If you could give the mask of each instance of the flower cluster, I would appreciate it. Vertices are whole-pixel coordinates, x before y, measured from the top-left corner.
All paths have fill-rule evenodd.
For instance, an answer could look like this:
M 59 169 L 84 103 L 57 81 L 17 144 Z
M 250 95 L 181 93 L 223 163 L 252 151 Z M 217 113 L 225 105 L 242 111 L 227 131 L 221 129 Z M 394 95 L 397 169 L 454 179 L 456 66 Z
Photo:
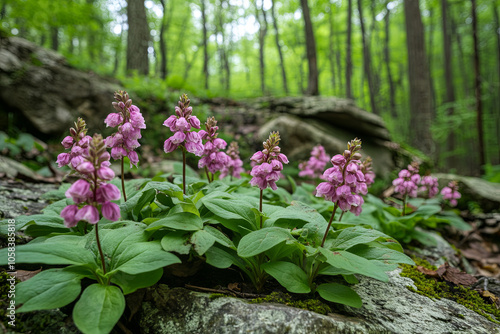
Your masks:
M 187 151 L 196 155 L 197 156 L 201 156 L 204 151 L 201 138 L 197 132 L 191 130 L 191 128 L 200 129 L 200 122 L 197 117 L 192 115 L 192 107 L 189 106 L 190 101 L 185 93 L 180 98 L 180 100 L 175 108 L 175 115 L 172 115 L 162 124 L 169 128 L 175 134 L 164 142 L 164 150 L 166 154 L 172 152 L 180 146 L 184 146 Z
M 374 172 L 372 170 L 372 161 L 371 157 L 367 157 L 362 163 L 361 166 L 361 170 L 363 173 L 365 178 L 365 182 L 367 186 L 369 186 L 374 183 L 375 176 L 376 176 Z
M 453 207 L 457 205 L 457 200 L 461 198 L 461 194 L 458 190 L 458 184 L 456 181 L 452 181 L 450 182 L 449 182 L 448 186 L 443 188 L 441 191 L 441 195 L 442 195 L 444 200 L 449 200 L 451 206 L 453 206 Z
M 237 142 L 231 142 L 228 149 L 227 149 L 226 153 L 229 158 L 226 163 L 221 170 L 220 178 L 223 178 L 228 175 L 239 179 L 241 177 L 240 173 L 244 172 L 243 163 L 239 156 L 239 148 Z
M 227 165 L 230 159 L 224 152 L 220 152 L 219 150 L 225 149 L 227 145 L 226 141 L 220 138 L 217 138 L 218 134 L 217 131 L 218 129 L 217 122 L 214 117 L 208 117 L 206 124 L 206 130 L 199 130 L 198 134 L 202 140 L 206 140 L 204 147 L 203 153 L 203 157 L 199 161 L 198 166 L 200 169 L 206 167 L 213 174 L 220 170 Z
M 74 124 L 74 128 L 70 128 L 70 136 L 66 136 L 61 143 L 65 149 L 70 149 L 69 153 L 60 153 L 57 158 L 57 163 L 59 168 L 68 165 L 75 170 L 83 161 L 83 155 L 88 153 L 88 149 L 89 143 L 92 138 L 86 135 L 87 132 L 85 120 L 78 118 Z
M 266 189 L 269 185 L 274 190 L 278 189 L 275 182 L 279 180 L 281 172 L 283 169 L 283 163 L 288 164 L 288 158 L 282 153 L 279 145 L 280 137 L 278 132 L 272 132 L 267 140 L 263 144 L 264 150 L 256 152 L 251 158 L 251 161 L 255 163 L 250 174 L 253 178 L 249 181 L 252 186 L 257 186 L 262 190 Z
M 437 195 L 439 191 L 438 186 L 438 179 L 429 175 L 427 176 L 423 176 L 420 181 L 420 191 L 425 193 L 427 194 L 426 198 L 432 198 Z
M 81 179 L 75 182 L 65 193 L 66 197 L 72 198 L 75 204 L 68 206 L 62 210 L 61 215 L 64 220 L 65 225 L 69 228 L 76 226 L 79 221 L 85 221 L 91 224 L 96 224 L 100 219 L 99 209 L 106 219 L 113 221 L 117 221 L 120 217 L 120 211 L 119 206 L 111 201 L 120 199 L 121 195 L 119 189 L 114 185 L 105 182 L 113 179 L 115 175 L 110 167 L 110 155 L 107 151 L 101 135 L 95 134 L 89 144 L 89 149 L 83 156 L 83 160 L 76 169 L 81 175 Z
M 349 211 L 353 213 L 357 216 L 361 213 L 364 201 L 361 195 L 367 195 L 367 186 L 360 162 L 361 154 L 358 152 L 361 148 L 361 141 L 357 138 L 348 143 L 348 149 L 341 155 L 336 155 L 330 160 L 333 165 L 333 167 L 327 169 L 323 174 L 322 178 L 327 181 L 319 184 L 316 189 L 316 197 L 322 197 L 335 203 L 343 211 Z
M 395 192 L 399 193 L 404 196 L 408 195 L 410 197 L 417 197 L 418 186 L 420 183 L 421 178 L 419 174 L 419 167 L 418 163 L 414 162 L 410 165 L 408 165 L 408 169 L 404 169 L 399 172 L 398 177 L 392 182 L 395 187 Z
M 326 154 L 323 146 L 319 145 L 313 147 L 311 152 L 311 156 L 307 162 L 303 162 L 299 164 L 299 169 L 301 170 L 298 175 L 302 177 L 306 177 L 307 176 L 313 178 L 317 178 L 321 177 L 327 163 L 330 159 L 330 156 Z
M 138 155 L 134 150 L 140 146 L 138 139 L 142 138 L 141 130 L 146 128 L 145 122 L 138 106 L 132 105 L 132 101 L 129 96 L 125 91 L 119 91 L 114 93 L 114 97 L 117 102 L 111 103 L 117 112 L 118 113 L 110 113 L 104 121 L 108 127 L 118 127 L 118 132 L 106 138 L 105 141 L 106 146 L 111 149 L 111 157 L 116 160 L 120 159 L 126 156 L 130 159 L 130 168 L 133 165 L 137 166 L 139 160 Z

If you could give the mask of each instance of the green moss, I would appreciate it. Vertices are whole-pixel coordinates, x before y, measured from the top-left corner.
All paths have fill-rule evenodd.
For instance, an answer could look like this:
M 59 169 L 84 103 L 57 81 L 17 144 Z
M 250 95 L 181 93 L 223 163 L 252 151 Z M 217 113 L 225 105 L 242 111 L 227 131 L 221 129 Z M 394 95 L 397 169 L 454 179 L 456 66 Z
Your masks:
M 212 300 L 223 297 L 228 297 L 227 295 L 220 293 L 214 293 L 210 295 L 209 298 L 210 299 Z
M 401 266 L 403 270 L 400 276 L 411 278 L 414 282 L 417 288 L 417 291 L 411 287 L 407 288 L 412 291 L 432 299 L 439 299 L 443 298 L 450 299 L 468 308 L 485 317 L 491 321 L 500 324 L 500 310 L 494 305 L 485 301 L 483 297 L 476 291 L 460 285 L 456 286 L 449 285 L 445 282 L 440 282 L 433 278 L 429 277 L 417 270 L 415 266 L 403 264 Z M 422 263 L 430 265 L 427 261 L 423 260 L 414 259 L 416 263 Z M 435 270 L 435 267 L 431 268 L 426 267 L 426 268 Z
M 257 298 L 250 301 L 250 303 L 276 303 L 283 304 L 289 306 L 307 310 L 321 314 L 325 315 L 332 312 L 331 308 L 326 304 L 317 299 L 297 300 L 293 300 L 289 294 L 280 292 L 274 292 L 269 295 L 265 297 L 261 298 Z
M 0 321 L 4 324 L 8 324 L 11 319 L 7 317 L 7 307 L 9 306 L 10 300 L 8 297 L 11 285 L 10 282 L 6 280 L 12 277 L 5 271 L 1 271 L 0 274 Z M 16 316 L 15 323 L 15 327 L 16 331 L 23 332 L 24 328 L 24 324 L 20 321 L 18 316 Z M 16 285 L 20 281 L 16 279 Z

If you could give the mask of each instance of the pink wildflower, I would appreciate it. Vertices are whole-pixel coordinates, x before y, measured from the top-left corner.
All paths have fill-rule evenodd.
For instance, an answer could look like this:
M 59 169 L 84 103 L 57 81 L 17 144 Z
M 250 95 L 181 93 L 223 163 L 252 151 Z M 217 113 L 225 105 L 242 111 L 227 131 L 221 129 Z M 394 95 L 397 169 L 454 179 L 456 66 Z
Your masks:
M 237 142 L 232 141 L 229 146 L 226 153 L 229 158 L 227 161 L 226 165 L 222 168 L 220 176 L 221 179 L 229 175 L 236 178 L 241 178 L 241 173 L 244 172 L 243 163 L 239 156 L 239 150 Z
M 321 177 L 322 173 L 324 170 L 326 165 L 330 158 L 325 152 L 324 146 L 318 145 L 313 148 L 311 152 L 311 156 L 308 161 L 303 163 L 299 164 L 299 169 L 301 170 L 298 175 L 302 177 L 307 176 L 313 178 L 317 178 Z
M 423 192 L 427 192 L 427 198 L 432 198 L 437 195 L 439 191 L 438 186 L 438 182 L 437 178 L 430 176 L 425 176 L 421 178 L 420 184 L 421 186 L 419 190 Z
M 58 155 L 57 160 L 58 167 L 60 168 L 67 165 L 77 171 L 77 168 L 83 160 L 81 155 L 88 153 L 88 145 L 91 137 L 86 135 L 87 130 L 85 121 L 79 117 L 76 123 L 74 123 L 74 127 L 70 128 L 70 136 L 66 136 L 61 143 L 65 149 L 69 149 L 69 152 L 62 153 Z
M 419 167 L 417 163 L 413 163 L 410 165 L 408 165 L 408 169 L 404 169 L 399 172 L 398 177 L 392 182 L 395 187 L 395 192 L 399 193 L 404 196 L 408 195 L 410 197 L 417 197 L 418 185 L 420 182 Z
M 448 185 L 448 186 L 443 188 L 441 191 L 441 195 L 443 196 L 443 200 L 449 200 L 450 206 L 454 207 L 458 204 L 457 200 L 461 198 L 461 194 L 458 190 L 458 182 L 454 181 L 451 181 Z
M 283 168 L 283 163 L 288 164 L 288 159 L 285 155 L 281 153 L 278 145 L 280 137 L 278 132 L 272 132 L 267 140 L 263 144 L 264 148 L 265 149 L 254 154 L 251 159 L 255 163 L 250 174 L 253 178 L 249 181 L 252 186 L 257 185 L 262 190 L 266 189 L 269 185 L 274 190 L 278 189 L 276 183 L 279 179 Z
M 202 140 L 206 140 L 204 147 L 203 155 L 198 164 L 199 168 L 206 167 L 210 173 L 214 174 L 222 169 L 229 162 L 229 157 L 223 152 L 218 151 L 225 148 L 227 144 L 223 139 L 217 138 L 218 134 L 217 131 L 218 129 L 217 122 L 214 117 L 210 117 L 205 124 L 206 126 L 206 131 L 202 130 L 198 132 Z

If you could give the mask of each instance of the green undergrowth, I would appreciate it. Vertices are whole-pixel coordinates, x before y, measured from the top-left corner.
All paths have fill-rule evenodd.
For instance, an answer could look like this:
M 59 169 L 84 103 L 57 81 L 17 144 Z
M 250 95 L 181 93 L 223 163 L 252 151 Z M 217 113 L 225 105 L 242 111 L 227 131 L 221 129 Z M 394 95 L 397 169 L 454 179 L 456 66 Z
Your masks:
M 317 299 L 293 300 L 292 296 L 287 293 L 279 292 L 273 292 L 265 297 L 253 299 L 249 303 L 275 303 L 284 304 L 284 305 L 302 309 L 325 315 L 329 313 L 332 313 L 332 309 L 326 304 Z
M 493 304 L 489 303 L 476 291 L 461 285 L 456 286 L 450 283 L 438 281 L 436 279 L 427 276 L 416 269 L 416 266 L 404 264 L 400 265 L 403 270 L 399 276 L 411 278 L 414 282 L 417 290 L 409 286 L 407 287 L 409 290 L 432 299 L 439 299 L 444 298 L 452 300 L 468 308 L 491 321 L 500 324 L 500 310 Z M 437 266 L 432 266 L 428 261 L 417 258 L 413 258 L 416 264 L 431 270 L 436 270 Z

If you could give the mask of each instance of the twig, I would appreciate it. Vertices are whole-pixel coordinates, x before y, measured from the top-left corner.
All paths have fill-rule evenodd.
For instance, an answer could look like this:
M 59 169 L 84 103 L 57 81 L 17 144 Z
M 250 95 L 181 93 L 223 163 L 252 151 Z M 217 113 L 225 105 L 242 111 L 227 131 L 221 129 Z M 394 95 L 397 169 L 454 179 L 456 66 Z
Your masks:
M 187 284 L 185 284 L 185 287 L 189 289 L 197 290 L 207 292 L 215 293 L 219 293 L 228 295 L 232 295 L 233 297 L 250 298 L 262 298 L 267 296 L 265 295 L 259 294 L 245 293 L 227 289 L 214 289 L 202 287 L 195 286 Z

